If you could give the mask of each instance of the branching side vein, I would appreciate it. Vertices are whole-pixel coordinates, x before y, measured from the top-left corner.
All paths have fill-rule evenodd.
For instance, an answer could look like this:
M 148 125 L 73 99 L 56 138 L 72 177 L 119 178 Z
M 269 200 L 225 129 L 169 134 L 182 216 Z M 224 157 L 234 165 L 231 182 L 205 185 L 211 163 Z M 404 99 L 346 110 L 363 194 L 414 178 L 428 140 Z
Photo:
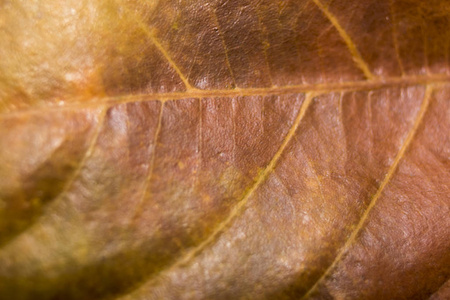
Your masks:
M 312 0 L 319 8 L 332 24 L 336 29 L 346 44 L 356 64 L 362 71 L 366 77 L 366 78 L 370 80 L 375 78 L 375 77 L 370 70 L 367 64 L 362 57 L 354 42 L 348 34 L 340 24 L 336 17 L 330 12 L 326 6 L 322 4 L 320 0 Z
M 414 138 L 417 131 L 428 108 L 430 100 L 433 90 L 433 86 L 427 86 L 423 102 L 411 129 L 410 130 L 394 160 L 378 189 L 364 212 L 355 228 L 338 253 L 334 260 L 315 283 L 305 294 L 301 299 L 302 300 L 309 298 L 321 283 L 329 276 L 356 240 L 357 237 L 365 225 L 369 215 L 372 210 L 396 171 L 399 163 L 404 156 L 406 151 Z

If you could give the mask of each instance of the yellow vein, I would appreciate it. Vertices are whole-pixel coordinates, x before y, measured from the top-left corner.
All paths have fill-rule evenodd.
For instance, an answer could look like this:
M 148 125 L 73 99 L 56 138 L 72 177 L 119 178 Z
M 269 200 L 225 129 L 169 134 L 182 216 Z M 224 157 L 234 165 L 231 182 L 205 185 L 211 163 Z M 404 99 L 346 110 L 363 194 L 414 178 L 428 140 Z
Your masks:
M 66 103 L 62 105 L 44 103 L 45 106 L 38 106 L 0 113 L 0 118 L 14 117 L 23 114 L 38 113 L 62 110 L 84 109 L 96 107 L 100 105 L 114 105 L 126 103 L 132 103 L 152 101 L 174 101 L 192 98 L 209 98 L 247 96 L 259 96 L 310 93 L 314 92 L 319 93 L 344 92 L 346 91 L 369 90 L 386 88 L 396 86 L 406 86 L 436 84 L 450 84 L 450 76 L 445 74 L 435 74 L 437 75 L 423 76 L 389 77 L 381 79 L 332 83 L 305 84 L 286 86 L 258 88 L 232 89 L 222 89 L 200 90 L 196 89 L 185 92 L 153 93 L 151 94 L 139 94 L 127 96 L 112 96 L 92 98 L 92 101 L 86 102 L 86 99 L 78 98 L 65 99 Z
M 131 220 L 130 223 L 133 223 L 137 218 L 142 209 L 145 202 L 145 198 L 148 193 L 147 192 L 148 187 L 150 184 L 151 179 L 153 175 L 154 165 L 156 155 L 156 151 L 158 140 L 160 134 L 162 122 L 163 111 L 165 103 L 162 101 L 158 117 L 157 125 L 153 139 L 153 150 L 150 158 L 148 170 L 142 189 L 142 195 L 137 204 L 136 203 L 136 208 Z
M 230 213 L 213 231 L 206 239 L 194 248 L 185 254 L 178 260 L 168 268 L 164 270 L 167 271 L 184 265 L 190 261 L 195 257 L 218 237 L 230 224 L 239 214 L 244 208 L 250 198 L 253 194 L 264 182 L 275 168 L 279 160 L 287 146 L 293 137 L 298 128 L 300 123 L 304 116 L 313 98 L 313 94 L 307 94 L 305 99 L 294 122 L 279 148 L 269 163 L 254 182 L 250 189 L 248 189 L 241 199 L 232 209 Z
M 184 84 L 187 90 L 195 89 L 190 84 L 188 80 L 180 69 L 174 61 L 169 53 L 159 41 L 156 37 L 154 32 L 148 28 L 148 26 L 142 19 L 142 17 L 133 12 L 124 5 L 123 5 L 128 11 L 136 17 L 136 21 L 139 27 L 148 37 L 164 57 L 168 61 L 170 65 L 176 72 Z
M 400 161 L 404 156 L 405 153 L 412 141 L 417 131 L 428 108 L 433 89 L 431 86 L 427 86 L 422 104 L 413 125 L 403 143 L 393 163 L 389 169 L 381 184 L 361 217 L 360 220 L 343 246 L 339 251 L 336 257 L 329 267 L 324 272 L 322 275 L 315 283 L 305 294 L 300 300 L 307 299 L 314 292 L 321 282 L 330 275 L 330 274 L 341 260 L 350 247 L 355 241 L 359 233 L 364 226 L 372 209 L 373 209 L 388 183 L 389 183 L 397 168 Z
M 219 21 L 217 15 L 216 10 L 213 10 L 212 15 L 213 19 L 216 24 L 218 33 L 221 39 L 224 50 L 226 63 L 232 80 L 235 88 L 236 87 L 237 87 L 235 78 L 234 73 L 231 66 L 228 53 L 228 48 L 225 42 L 225 39 L 220 27 Z
M 105 107 L 100 113 L 98 121 L 94 132 L 89 142 L 89 146 L 84 155 L 77 168 L 71 177 L 67 182 L 63 190 L 55 200 L 56 201 L 62 198 L 68 191 L 80 174 L 82 169 L 85 165 L 87 160 L 92 156 L 93 152 L 99 136 L 104 122 L 107 110 Z
M 311 161 L 308 155 L 304 149 L 303 144 L 302 146 L 299 142 L 301 150 L 303 153 L 307 164 L 309 168 L 312 172 L 318 185 L 319 191 L 321 195 L 322 200 L 325 204 L 325 198 L 323 192 L 323 186 L 320 179 L 319 180 L 318 174 Z M 298 143 L 296 136 L 295 139 Z
M 273 82 L 272 74 L 271 69 L 269 62 L 268 55 L 267 51 L 270 46 L 270 43 L 267 38 L 268 34 L 266 31 L 265 26 L 263 26 L 263 22 L 260 10 L 258 5 L 255 9 L 258 20 L 258 24 L 260 29 L 261 34 L 261 39 L 266 66 L 268 71 L 268 76 L 272 87 L 274 85 Z
M 394 0 L 389 0 L 389 9 L 391 18 L 392 30 L 392 37 L 396 54 L 396 58 L 400 68 L 402 76 L 406 76 L 405 75 L 403 64 L 401 60 L 398 42 L 398 37 L 397 22 L 396 17 L 394 11 L 393 3 L 392 1 Z
M 52 205 L 53 205 L 62 199 L 70 189 L 75 181 L 79 176 L 82 169 L 85 165 L 87 160 L 91 157 L 92 154 L 100 133 L 105 117 L 107 109 L 105 108 L 99 113 L 99 118 L 94 130 L 95 130 L 89 142 L 89 145 L 87 149 L 77 167 L 70 177 L 67 179 L 66 183 L 61 191 L 57 197 L 53 200 Z M 20 234 L 14 237 L 16 240 Z M 8 243 L 11 244 L 11 242 Z
M 362 57 L 354 42 L 340 24 L 336 17 L 328 10 L 328 8 L 321 3 L 320 0 L 312 0 L 319 8 L 337 30 L 344 41 L 353 57 L 354 60 L 357 65 L 363 72 L 365 76 L 369 79 L 373 79 L 375 77 L 371 72 L 368 66 Z
M 54 202 L 60 199 L 68 192 L 70 188 L 78 177 L 82 169 L 85 165 L 87 160 L 92 156 L 93 152 L 99 136 L 104 122 L 107 110 L 105 107 L 100 113 L 98 121 L 94 132 L 89 142 L 89 146 L 84 155 L 77 168 L 67 182 L 64 188 Z
M 163 55 L 173 68 L 176 72 L 185 85 L 187 90 L 191 90 L 195 89 L 190 84 L 188 80 L 184 75 L 180 69 L 175 63 L 169 54 L 164 47 L 163 47 L 154 34 L 150 33 L 148 29 L 146 31 L 154 44 Z

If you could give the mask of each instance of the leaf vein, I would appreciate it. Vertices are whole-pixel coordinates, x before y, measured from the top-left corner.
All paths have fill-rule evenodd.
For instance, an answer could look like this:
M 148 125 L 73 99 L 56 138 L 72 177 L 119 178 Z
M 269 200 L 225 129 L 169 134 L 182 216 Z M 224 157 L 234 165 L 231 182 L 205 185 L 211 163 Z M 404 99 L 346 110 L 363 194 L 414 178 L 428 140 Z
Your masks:
M 216 10 L 212 10 L 212 17 L 217 27 L 217 31 L 220 37 L 222 44 L 225 56 L 225 59 L 229 73 L 233 82 L 233 87 L 237 87 L 235 76 L 233 71 L 231 65 L 228 54 L 229 50 L 225 42 L 225 38 L 222 32 L 219 22 Z
M 139 94 L 127 96 L 111 96 L 94 98 L 88 104 L 85 100 L 78 98 L 66 99 L 67 103 L 62 105 L 58 103 L 50 104 L 46 106 L 38 106 L 26 108 L 0 113 L 0 118 L 5 118 L 14 117 L 18 115 L 48 112 L 52 111 L 67 110 L 84 109 L 96 107 L 102 105 L 108 105 L 110 106 L 127 103 L 133 103 L 153 101 L 175 101 L 187 99 L 198 98 L 234 97 L 243 96 L 258 96 L 279 95 L 303 93 L 312 93 L 321 94 L 335 92 L 381 89 L 396 86 L 402 86 L 425 85 L 431 84 L 440 85 L 450 84 L 450 76 L 443 74 L 437 74 L 430 76 L 419 76 L 389 77 L 384 79 L 380 79 L 357 81 L 353 81 L 334 83 L 302 84 L 298 85 L 257 88 L 233 89 L 221 89 L 201 90 L 195 89 L 190 91 L 184 92 L 154 93 L 150 94 Z
M 269 163 L 259 175 L 252 185 L 243 196 L 241 200 L 233 207 L 230 213 L 213 231 L 205 240 L 187 252 L 178 260 L 169 267 L 164 270 L 164 272 L 168 272 L 168 271 L 187 264 L 188 263 L 199 254 L 209 245 L 215 241 L 216 239 L 232 222 L 242 211 L 250 198 L 257 189 L 263 184 L 270 174 L 275 168 L 279 160 L 287 146 L 294 136 L 306 112 L 311 103 L 314 96 L 312 93 L 306 95 L 305 99 L 293 124 L 286 135 L 281 145 Z M 155 275 L 154 279 L 150 280 L 149 284 L 156 280 L 161 273 Z
M 370 70 L 367 64 L 362 57 L 358 49 L 352 39 L 341 25 L 337 19 L 320 0 L 312 0 L 318 7 L 322 12 L 328 19 L 336 29 L 346 44 L 356 64 L 363 72 L 367 79 L 371 80 L 375 77 Z
M 143 18 L 130 10 L 130 9 L 126 8 L 130 13 L 136 16 L 135 20 L 140 29 L 145 33 L 150 40 L 165 58 L 169 64 L 175 71 L 179 77 L 182 81 L 188 91 L 196 89 L 190 85 L 189 81 L 181 70 L 172 58 L 168 51 L 165 48 L 159 41 L 156 36 L 154 31 L 149 29 L 147 24 L 141 19 Z
M 105 108 L 99 113 L 99 118 L 91 138 L 90 139 L 89 144 L 83 156 L 79 162 L 76 168 L 70 177 L 68 177 L 64 186 L 60 193 L 55 197 L 53 201 L 52 200 L 53 205 L 62 199 L 67 193 L 73 185 L 75 181 L 79 176 L 83 167 L 86 163 L 86 162 L 91 156 L 101 131 L 102 126 L 104 122 L 107 109 Z M 42 217 L 41 215 L 30 227 L 38 222 Z M 12 239 L 17 239 L 24 231 L 21 232 Z M 8 243 L 9 244 L 13 243 L 11 239 Z
M 183 82 L 187 90 L 196 90 L 191 85 L 186 77 L 181 70 L 173 60 L 169 53 L 167 51 L 164 47 L 159 41 L 154 34 L 150 33 L 147 28 L 145 32 L 148 34 L 153 43 L 158 49 L 169 63 L 176 72 L 180 78 Z
M 142 195 L 139 200 L 137 204 L 130 222 L 131 224 L 136 221 L 140 214 L 144 206 L 146 197 L 148 194 L 147 190 L 151 182 L 152 176 L 153 178 L 154 164 L 156 155 L 156 151 L 158 140 L 160 134 L 162 122 L 163 111 L 165 102 L 161 102 L 160 112 L 159 110 L 157 125 L 153 139 L 153 150 L 149 161 L 149 165 L 147 175 L 145 179 L 144 184 L 142 188 Z
M 369 215 L 372 210 L 397 169 L 400 161 L 404 156 L 406 151 L 414 138 L 417 131 L 428 108 L 430 100 L 433 90 L 433 86 L 427 86 L 422 104 L 415 120 L 407 136 L 403 142 L 401 147 L 388 171 L 374 196 L 372 198 L 369 204 L 363 213 L 359 221 L 347 240 L 341 248 L 333 261 L 314 284 L 304 295 L 301 299 L 302 300 L 306 299 L 311 296 L 318 286 L 322 282 L 328 277 L 350 248 L 356 240 L 357 237 L 365 225 Z
M 272 75 L 271 67 L 270 66 L 269 59 L 267 51 L 270 46 L 270 43 L 267 38 L 268 34 L 266 31 L 264 24 L 263 26 L 263 22 L 262 11 L 261 13 L 258 5 L 255 9 L 258 21 L 258 23 L 261 41 L 263 50 L 264 58 L 266 66 L 268 72 L 267 72 L 270 82 L 272 88 L 274 85 L 274 81 Z

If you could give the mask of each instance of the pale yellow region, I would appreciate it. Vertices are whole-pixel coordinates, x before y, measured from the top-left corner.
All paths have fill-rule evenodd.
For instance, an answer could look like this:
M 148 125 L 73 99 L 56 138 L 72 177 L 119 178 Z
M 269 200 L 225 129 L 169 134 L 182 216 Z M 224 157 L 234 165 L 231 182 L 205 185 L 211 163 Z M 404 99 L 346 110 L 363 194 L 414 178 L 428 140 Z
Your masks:
M 352 39 L 342 27 L 336 17 L 329 11 L 327 7 L 320 2 L 320 0 L 312 0 L 320 9 L 333 25 L 339 33 L 342 38 L 346 44 L 356 64 L 362 71 L 366 77 L 366 78 L 370 80 L 375 78 L 375 77 L 370 70 L 367 64 L 362 57 L 360 53 Z
M 0 42 L 2 46 L 0 50 L 0 80 L 2 88 L 0 95 L 4 97 L 17 93 L 30 98 L 50 94 L 56 85 L 63 86 L 70 90 L 78 90 L 86 93 L 101 94 L 101 87 L 98 63 L 104 48 L 109 45 L 110 39 L 102 39 L 103 31 L 113 26 L 112 18 L 108 18 L 108 13 L 111 6 L 109 1 L 98 4 L 87 1 L 49 1 L 40 2 L 32 1 L 25 3 L 14 1 L 4 5 L 0 11 L 0 19 L 4 20 L 3 26 L 4 30 L 0 31 Z M 37 102 L 38 98 L 30 100 Z
M 370 213 L 374 207 L 397 169 L 398 165 L 412 141 L 429 106 L 431 96 L 433 91 L 433 87 L 427 86 L 423 102 L 413 125 L 403 143 L 399 151 L 377 191 L 370 202 L 350 236 L 346 241 L 344 245 L 339 251 L 336 257 L 330 266 L 325 271 L 322 275 L 301 299 L 302 300 L 309 298 L 323 280 L 328 277 L 355 241 L 359 233 L 364 226 Z
M 105 96 L 104 78 L 106 69 L 113 65 L 117 55 L 124 57 L 142 55 L 133 46 L 139 29 L 134 18 L 122 12 L 122 5 L 117 4 L 115 0 L 94 1 L 80 0 L 69 0 L 65 1 L 48 0 L 44 1 L 9 1 L 1 5 L 0 14 L 1 25 L 0 36 L 0 111 L 23 106 L 37 106 L 49 104 L 49 99 L 61 106 L 69 101 L 92 102 L 92 98 Z M 150 3 L 138 2 L 135 11 L 150 13 L 157 1 L 146 1 Z

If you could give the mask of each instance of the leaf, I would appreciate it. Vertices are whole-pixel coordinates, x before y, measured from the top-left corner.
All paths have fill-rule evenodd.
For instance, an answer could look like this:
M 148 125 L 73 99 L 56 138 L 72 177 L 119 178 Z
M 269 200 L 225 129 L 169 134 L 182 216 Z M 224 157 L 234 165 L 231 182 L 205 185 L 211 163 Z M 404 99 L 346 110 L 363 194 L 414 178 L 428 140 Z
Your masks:
M 46 1 L 4 1 L 0 3 L 0 278 L 0 299 L 427 299 L 444 299 L 449 296 L 450 260 L 450 100 L 449 46 L 450 42 L 450 7 L 447 1 L 377 0 L 351 1 L 304 0 L 126 1 Z

